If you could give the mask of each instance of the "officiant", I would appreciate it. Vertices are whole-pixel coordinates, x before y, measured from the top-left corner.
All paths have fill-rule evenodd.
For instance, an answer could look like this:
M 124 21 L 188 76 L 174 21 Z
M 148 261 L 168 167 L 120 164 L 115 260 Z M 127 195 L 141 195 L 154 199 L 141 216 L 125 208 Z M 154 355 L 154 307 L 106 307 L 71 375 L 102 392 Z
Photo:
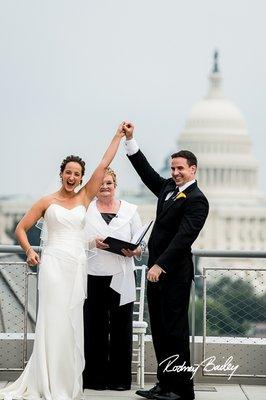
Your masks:
M 115 198 L 117 183 L 117 178 L 115 173 L 112 169 L 108 168 L 95 200 L 91 202 L 87 212 L 85 229 L 86 239 L 95 253 L 88 261 L 88 277 L 87 298 L 84 305 L 84 332 L 85 358 L 86 362 L 83 374 L 83 388 L 98 390 L 129 390 L 131 385 L 132 337 L 133 304 L 136 294 L 134 270 L 134 257 L 140 257 L 142 252 L 141 245 L 133 251 L 126 249 L 122 249 L 123 255 L 119 255 L 111 252 L 108 245 L 102 241 L 109 236 L 125 241 L 130 242 L 135 234 L 142 226 L 136 205 Z

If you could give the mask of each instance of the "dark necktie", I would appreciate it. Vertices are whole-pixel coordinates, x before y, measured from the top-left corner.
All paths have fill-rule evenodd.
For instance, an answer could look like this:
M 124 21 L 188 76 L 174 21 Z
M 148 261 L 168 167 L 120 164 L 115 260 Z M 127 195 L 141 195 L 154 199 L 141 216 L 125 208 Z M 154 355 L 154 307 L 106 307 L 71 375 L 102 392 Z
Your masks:
M 168 200 L 172 200 L 171 201 L 175 200 L 176 197 L 179 192 L 179 187 L 176 187 L 174 191 Z

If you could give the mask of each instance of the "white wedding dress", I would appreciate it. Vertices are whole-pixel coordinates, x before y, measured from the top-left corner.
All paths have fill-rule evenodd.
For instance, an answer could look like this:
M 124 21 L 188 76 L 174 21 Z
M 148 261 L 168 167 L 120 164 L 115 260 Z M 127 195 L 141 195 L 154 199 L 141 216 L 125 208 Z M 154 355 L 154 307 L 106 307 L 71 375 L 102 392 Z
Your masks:
M 39 293 L 39 304 L 33 352 L 23 373 L 15 382 L 0 391 L 0 397 L 7 400 L 16 399 L 70 400 L 79 398 L 82 393 L 82 372 L 84 368 L 83 331 L 83 303 L 86 296 L 87 273 L 86 268 L 86 258 L 83 232 L 86 210 L 82 204 L 69 210 L 57 204 L 51 204 L 46 210 L 44 218 L 47 227 L 48 239 L 43 251 L 40 264 L 38 285 Z

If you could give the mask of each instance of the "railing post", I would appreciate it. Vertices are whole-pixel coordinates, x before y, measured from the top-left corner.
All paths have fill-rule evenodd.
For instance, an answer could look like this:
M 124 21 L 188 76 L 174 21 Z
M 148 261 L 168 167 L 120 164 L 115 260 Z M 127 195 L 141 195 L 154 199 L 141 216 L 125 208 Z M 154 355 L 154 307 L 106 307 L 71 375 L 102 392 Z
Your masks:
M 195 287 L 195 280 L 198 262 L 200 257 L 193 255 L 194 276 L 194 277 L 194 280 L 192 280 L 191 289 L 191 364 L 194 365 L 195 363 L 195 298 L 196 294 Z
M 203 329 L 202 348 L 202 360 L 205 360 L 206 346 L 206 342 L 207 326 L 206 327 L 207 321 L 207 287 L 206 274 L 206 270 L 203 266 Z M 202 372 L 203 370 L 204 364 L 203 366 L 202 364 Z
M 28 266 L 29 265 L 25 264 L 25 292 L 24 290 L 25 296 L 24 315 L 24 325 L 23 344 L 23 357 L 22 361 L 23 367 L 24 369 L 27 362 L 26 360 L 27 356 L 27 333 L 28 329 L 27 325 L 28 313 Z

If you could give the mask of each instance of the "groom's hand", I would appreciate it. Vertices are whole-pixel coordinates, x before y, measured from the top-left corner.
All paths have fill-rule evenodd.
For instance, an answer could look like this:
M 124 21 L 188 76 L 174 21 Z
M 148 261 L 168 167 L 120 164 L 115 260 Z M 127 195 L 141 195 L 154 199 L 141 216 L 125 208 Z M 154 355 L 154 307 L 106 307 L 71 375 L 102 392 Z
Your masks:
M 128 121 L 124 121 L 123 124 L 123 129 L 125 133 L 126 139 L 129 140 L 133 138 L 134 125 L 130 122 Z
M 160 266 L 155 264 L 149 270 L 147 274 L 147 279 L 152 282 L 158 282 L 159 278 L 161 274 L 161 273 L 165 273 L 165 272 Z

